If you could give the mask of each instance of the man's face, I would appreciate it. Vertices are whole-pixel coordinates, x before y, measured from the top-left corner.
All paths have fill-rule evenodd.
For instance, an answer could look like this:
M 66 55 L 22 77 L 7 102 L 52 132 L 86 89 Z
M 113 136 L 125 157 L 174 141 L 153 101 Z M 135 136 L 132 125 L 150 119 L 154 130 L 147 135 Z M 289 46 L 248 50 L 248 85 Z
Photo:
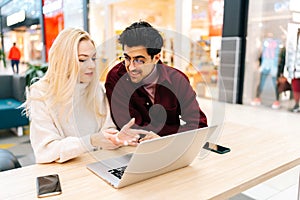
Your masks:
M 125 66 L 128 73 L 132 82 L 134 83 L 138 83 L 141 81 L 150 74 L 158 61 L 160 57 L 160 54 L 155 55 L 152 60 L 150 55 L 148 55 L 146 48 L 143 46 L 139 46 L 129 47 L 125 45 L 124 48 L 123 56 L 125 61 Z

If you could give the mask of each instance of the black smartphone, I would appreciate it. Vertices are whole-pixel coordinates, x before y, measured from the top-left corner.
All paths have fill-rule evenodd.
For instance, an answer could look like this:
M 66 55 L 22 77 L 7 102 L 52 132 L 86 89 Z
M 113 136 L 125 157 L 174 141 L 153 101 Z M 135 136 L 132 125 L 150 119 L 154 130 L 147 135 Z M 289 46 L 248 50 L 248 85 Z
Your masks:
M 61 194 L 62 193 L 61 186 L 58 174 L 51 174 L 53 175 L 49 175 L 37 177 L 36 181 L 37 189 L 37 195 L 39 198 L 44 197 Z
M 215 144 L 214 143 L 206 142 L 206 143 L 203 147 L 204 149 L 209 150 L 213 152 L 215 152 L 220 154 L 224 154 L 228 152 L 230 152 L 230 148 L 222 146 Z

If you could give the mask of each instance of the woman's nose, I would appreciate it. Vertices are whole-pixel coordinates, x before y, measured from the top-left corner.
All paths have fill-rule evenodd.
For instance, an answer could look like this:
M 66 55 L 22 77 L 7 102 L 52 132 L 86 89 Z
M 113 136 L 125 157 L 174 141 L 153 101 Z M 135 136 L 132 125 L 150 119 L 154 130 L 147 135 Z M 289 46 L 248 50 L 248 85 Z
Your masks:
M 86 62 L 87 67 L 90 68 L 95 68 L 96 66 L 96 62 L 91 58 L 87 60 L 89 61 Z

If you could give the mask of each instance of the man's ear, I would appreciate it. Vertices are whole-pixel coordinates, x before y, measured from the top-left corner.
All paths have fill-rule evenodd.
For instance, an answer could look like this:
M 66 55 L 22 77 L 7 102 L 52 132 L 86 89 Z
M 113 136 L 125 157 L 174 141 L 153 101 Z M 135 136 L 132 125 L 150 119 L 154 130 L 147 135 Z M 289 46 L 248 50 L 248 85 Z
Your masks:
M 154 56 L 153 58 L 156 65 L 157 61 L 158 62 L 161 56 L 161 54 L 159 53 L 155 55 Z

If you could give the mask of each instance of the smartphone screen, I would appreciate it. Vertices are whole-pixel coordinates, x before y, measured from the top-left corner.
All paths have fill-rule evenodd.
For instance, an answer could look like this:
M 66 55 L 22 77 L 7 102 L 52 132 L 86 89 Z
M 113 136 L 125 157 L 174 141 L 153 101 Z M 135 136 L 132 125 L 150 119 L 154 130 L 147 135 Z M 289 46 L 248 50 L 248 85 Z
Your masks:
M 37 177 L 37 195 L 39 198 L 49 196 L 61 194 L 62 191 L 58 174 L 51 174 L 53 175 L 49 175 Z
M 226 152 L 230 152 L 230 148 L 229 148 L 215 144 L 209 142 L 205 142 L 207 143 L 203 146 L 203 148 L 211 151 L 214 152 L 221 154 L 228 153 Z

